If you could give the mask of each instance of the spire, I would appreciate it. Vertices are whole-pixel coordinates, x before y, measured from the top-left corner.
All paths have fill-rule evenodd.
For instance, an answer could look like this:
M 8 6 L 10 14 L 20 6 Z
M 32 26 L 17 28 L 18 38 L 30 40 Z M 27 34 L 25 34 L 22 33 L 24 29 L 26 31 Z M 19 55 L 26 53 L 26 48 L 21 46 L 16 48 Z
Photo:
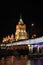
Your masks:
M 20 20 L 18 21 L 23 22 L 21 13 L 20 16 Z
M 22 19 L 22 14 L 20 14 L 20 19 Z

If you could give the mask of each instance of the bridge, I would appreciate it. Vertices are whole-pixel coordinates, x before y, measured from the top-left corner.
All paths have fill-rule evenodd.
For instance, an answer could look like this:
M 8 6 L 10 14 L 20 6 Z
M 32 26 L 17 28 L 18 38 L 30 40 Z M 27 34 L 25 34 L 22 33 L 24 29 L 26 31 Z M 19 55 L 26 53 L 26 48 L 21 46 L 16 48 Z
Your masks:
M 7 55 L 7 54 L 9 55 L 10 54 L 12 55 L 12 54 L 15 55 L 19 53 L 19 54 L 24 54 L 25 55 L 25 54 L 28 54 L 30 58 L 34 58 L 35 57 L 35 58 L 40 56 L 40 57 L 43 57 L 43 37 L 35 38 L 35 39 L 23 40 L 23 41 L 18 41 L 13 43 L 3 43 L 1 44 L 1 49 L 2 50 L 0 54 L 2 54 L 2 55 Z M 14 50 L 13 52 L 12 50 L 10 51 L 10 50 L 5 50 L 7 46 L 12 46 L 12 47 L 16 45 L 32 45 L 33 47 L 30 47 L 31 49 L 23 50 L 21 49 L 21 50 L 18 49 L 18 50 Z M 36 50 L 37 44 L 41 46 L 41 48 L 40 51 L 38 51 L 38 48 Z M 33 45 L 36 44 L 35 46 Z M 5 51 L 3 52 L 3 51 Z M 8 51 L 6 52 L 6 51 Z M 38 52 L 40 52 L 38 53 Z M 42 44 L 41 43 L 42 43 Z M 40 45 L 41 44 L 41 45 Z M 35 46 L 36 46 L 36 47 Z M 34 47 L 34 48 L 33 48 Z M 19 50 L 19 51 L 18 50 Z M 16 53 L 17 52 L 17 53 Z M 0 56 L 1 56 L 1 55 Z
M 1 44 L 1 46 L 6 46 L 4 45 L 9 46 L 20 45 L 25 45 L 36 44 L 41 44 L 39 43 L 43 42 L 43 37 L 39 37 L 39 38 L 32 39 L 20 41 L 14 42 L 13 43 Z

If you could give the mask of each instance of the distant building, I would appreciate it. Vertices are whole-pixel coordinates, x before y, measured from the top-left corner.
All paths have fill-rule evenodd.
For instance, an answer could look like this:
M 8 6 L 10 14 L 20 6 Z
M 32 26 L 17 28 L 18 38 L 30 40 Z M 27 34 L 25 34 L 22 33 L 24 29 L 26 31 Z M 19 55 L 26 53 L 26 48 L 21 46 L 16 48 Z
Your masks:
M 19 21 L 17 26 L 16 24 L 16 28 L 15 37 L 16 41 L 21 40 L 28 39 L 27 33 L 26 30 L 26 26 L 23 21 L 21 16 L 20 15 L 20 20 Z
M 18 23 L 18 25 L 16 25 L 16 28 L 15 37 L 13 33 L 11 36 L 9 35 L 3 38 L 2 42 L 4 43 L 5 42 L 11 42 L 15 41 L 28 39 L 28 36 L 26 30 L 26 26 L 23 21 L 21 15 Z

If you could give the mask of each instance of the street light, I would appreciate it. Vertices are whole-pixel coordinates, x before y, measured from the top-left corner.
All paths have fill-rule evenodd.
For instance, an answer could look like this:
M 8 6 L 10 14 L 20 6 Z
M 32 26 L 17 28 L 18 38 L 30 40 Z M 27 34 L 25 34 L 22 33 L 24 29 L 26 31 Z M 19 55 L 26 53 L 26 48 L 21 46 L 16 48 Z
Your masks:
M 33 28 L 34 24 L 34 23 L 32 23 L 31 25 Z

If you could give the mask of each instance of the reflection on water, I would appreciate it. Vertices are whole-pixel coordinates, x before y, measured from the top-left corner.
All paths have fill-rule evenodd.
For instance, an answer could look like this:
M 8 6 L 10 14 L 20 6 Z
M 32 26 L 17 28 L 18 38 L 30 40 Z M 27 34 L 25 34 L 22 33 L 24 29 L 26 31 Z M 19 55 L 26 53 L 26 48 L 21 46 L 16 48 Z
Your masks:
M 34 59 L 29 60 L 27 55 L 23 56 L 23 55 L 19 56 L 9 56 L 5 58 L 6 57 L 2 57 L 0 60 L 0 65 L 43 65 L 43 59 L 39 59 L 41 60 L 37 59 L 32 60 Z
M 0 61 L 0 65 L 26 65 L 28 58 L 26 54 L 26 56 L 22 56 L 22 54 L 20 57 L 16 56 L 9 56 L 5 58 L 3 56 Z

